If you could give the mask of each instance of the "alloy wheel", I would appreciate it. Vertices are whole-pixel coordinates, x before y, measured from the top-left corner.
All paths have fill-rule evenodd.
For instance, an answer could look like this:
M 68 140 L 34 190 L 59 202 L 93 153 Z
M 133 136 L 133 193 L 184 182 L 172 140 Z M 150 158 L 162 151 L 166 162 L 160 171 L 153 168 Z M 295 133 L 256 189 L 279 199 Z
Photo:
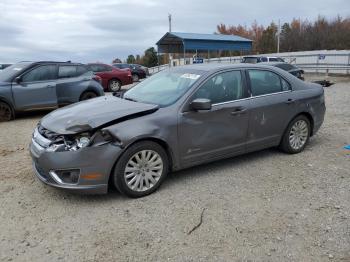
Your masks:
M 163 169 L 163 161 L 160 155 L 156 152 L 152 150 L 141 150 L 132 156 L 127 163 L 125 169 L 124 173 L 124 177 L 126 184 L 131 190 L 141 192 L 146 191 L 155 186 L 162 175 Z
M 291 127 L 289 135 L 289 141 L 290 145 L 294 150 L 298 150 L 302 148 L 305 144 L 308 138 L 309 132 L 308 124 L 303 120 L 299 120 L 297 121 L 296 121 L 292 127 Z

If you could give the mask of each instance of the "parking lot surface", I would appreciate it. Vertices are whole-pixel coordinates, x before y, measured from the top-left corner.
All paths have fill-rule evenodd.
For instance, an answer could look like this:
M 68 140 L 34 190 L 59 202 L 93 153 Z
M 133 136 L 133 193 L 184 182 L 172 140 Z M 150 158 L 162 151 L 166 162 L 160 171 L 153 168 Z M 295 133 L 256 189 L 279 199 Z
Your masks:
M 350 261 L 350 151 L 344 149 L 345 145 L 350 144 L 350 80 L 338 78 L 336 84 L 325 89 L 327 110 L 325 121 L 318 134 L 312 138 L 305 151 L 295 155 L 284 154 L 275 149 L 266 150 L 201 166 L 170 174 L 158 191 L 142 199 L 128 199 L 112 189 L 109 194 L 100 196 L 75 195 L 43 185 L 33 174 L 28 148 L 32 131 L 44 113 L 36 113 L 24 115 L 14 121 L 0 124 L 0 261 L 7 261 Z

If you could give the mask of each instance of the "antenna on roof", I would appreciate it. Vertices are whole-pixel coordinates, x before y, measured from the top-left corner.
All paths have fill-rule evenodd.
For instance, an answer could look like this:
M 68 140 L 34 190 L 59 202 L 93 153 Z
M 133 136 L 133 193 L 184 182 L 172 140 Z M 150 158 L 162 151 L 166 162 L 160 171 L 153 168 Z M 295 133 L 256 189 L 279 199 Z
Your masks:
M 169 22 L 169 32 L 173 31 L 171 30 L 172 28 L 172 16 L 169 12 L 168 16 Z

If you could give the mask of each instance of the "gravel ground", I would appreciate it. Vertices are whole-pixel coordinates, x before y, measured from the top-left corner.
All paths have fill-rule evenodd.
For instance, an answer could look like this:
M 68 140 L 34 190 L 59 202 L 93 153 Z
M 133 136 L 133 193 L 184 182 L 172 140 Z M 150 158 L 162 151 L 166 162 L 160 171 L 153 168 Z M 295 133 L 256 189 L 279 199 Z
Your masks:
M 171 174 L 156 193 L 141 199 L 128 199 L 114 191 L 102 196 L 83 196 L 66 193 L 44 185 L 36 179 L 32 170 L 28 147 L 32 130 L 43 114 L 30 114 L 8 123 L 0 123 L 0 261 L 350 261 L 350 152 L 342 148 L 350 142 L 350 79 L 335 79 L 338 83 L 326 89 L 327 112 L 325 122 L 318 134 L 313 137 L 305 151 L 296 155 L 285 155 L 274 148 L 202 166 Z

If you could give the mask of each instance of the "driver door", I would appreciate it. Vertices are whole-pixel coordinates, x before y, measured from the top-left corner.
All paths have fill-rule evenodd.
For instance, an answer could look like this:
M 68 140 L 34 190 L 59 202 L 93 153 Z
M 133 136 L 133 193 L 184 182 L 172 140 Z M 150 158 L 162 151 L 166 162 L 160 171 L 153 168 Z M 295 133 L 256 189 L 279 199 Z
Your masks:
M 12 90 L 15 103 L 18 110 L 22 110 L 54 108 L 57 107 L 56 83 L 57 73 L 57 66 L 52 64 L 53 65 L 41 65 L 36 67 L 25 73 L 16 81 L 12 83 Z
M 189 109 L 179 115 L 179 136 L 180 158 L 183 166 L 189 166 L 200 163 L 244 153 L 245 151 L 249 119 L 249 111 L 250 103 L 249 99 L 245 99 L 247 94 L 241 71 L 236 70 L 220 73 L 215 75 L 205 82 L 195 93 L 191 98 L 189 102 L 197 98 L 203 98 L 210 99 L 212 103 L 212 110 L 204 110 L 196 111 Z

